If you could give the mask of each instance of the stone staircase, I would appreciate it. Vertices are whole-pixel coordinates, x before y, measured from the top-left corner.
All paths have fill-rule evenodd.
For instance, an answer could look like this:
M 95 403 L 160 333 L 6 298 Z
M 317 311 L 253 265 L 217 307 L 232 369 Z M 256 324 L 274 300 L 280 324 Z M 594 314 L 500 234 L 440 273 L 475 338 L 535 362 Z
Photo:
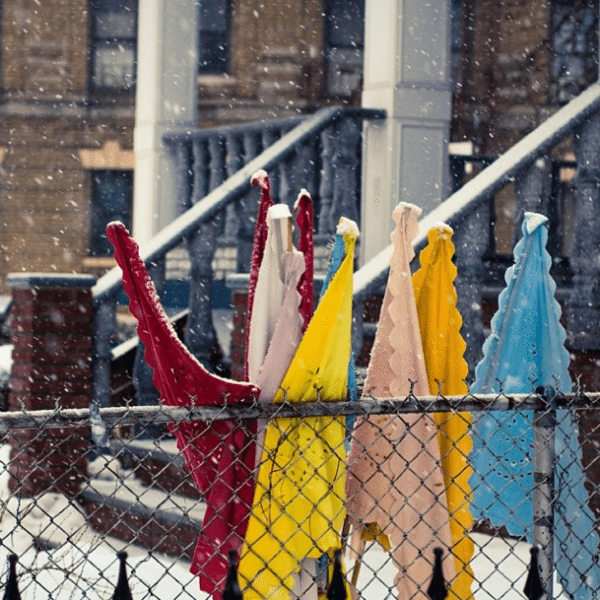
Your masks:
M 205 506 L 191 477 L 185 469 L 182 457 L 177 449 L 175 441 L 163 438 L 162 440 L 112 440 L 110 450 L 112 457 L 100 457 L 100 466 L 91 469 L 90 480 L 80 496 L 80 500 L 89 518 L 90 523 L 98 533 L 123 540 L 153 551 L 191 560 L 204 516 Z

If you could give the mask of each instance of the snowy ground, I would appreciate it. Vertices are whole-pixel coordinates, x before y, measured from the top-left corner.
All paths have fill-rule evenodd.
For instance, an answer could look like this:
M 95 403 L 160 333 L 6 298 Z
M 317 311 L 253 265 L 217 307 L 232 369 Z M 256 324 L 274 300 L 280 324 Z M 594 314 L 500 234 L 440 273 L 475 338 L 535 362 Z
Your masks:
M 187 562 L 133 547 L 115 539 L 100 536 L 88 526 L 81 512 L 58 494 L 48 494 L 38 499 L 35 505 L 24 499 L 20 504 L 8 494 L 6 468 L 0 474 L 0 499 L 4 513 L 0 526 L 1 549 L 0 563 L 5 565 L 9 549 L 19 556 L 19 582 L 23 600 L 51 597 L 55 600 L 71 598 L 107 599 L 111 597 L 118 573 L 117 551 L 124 549 L 128 552 L 129 581 L 135 599 L 152 598 L 163 600 L 192 598 L 203 600 L 207 596 L 199 591 L 197 580 L 189 574 Z M 484 588 L 474 587 L 476 600 L 521 599 L 529 556 L 529 545 L 475 534 L 477 554 L 473 562 L 476 579 Z M 393 589 L 394 569 L 388 554 L 374 545 L 364 554 L 358 588 L 365 600 L 395 599 L 396 595 Z M 5 465 L 8 459 L 8 447 L 3 445 L 0 449 L 0 460 Z M 48 540 L 51 547 L 34 549 L 36 539 Z M 121 471 L 120 476 L 127 477 L 127 472 Z
M 134 547 L 116 539 L 101 536 L 88 526 L 82 513 L 59 494 L 47 494 L 36 500 L 36 505 L 25 499 L 19 504 L 15 498 L 9 498 L 7 486 L 8 475 L 4 467 L 0 473 L 0 500 L 2 507 L 0 563 L 6 565 L 9 549 L 18 556 L 19 586 L 23 600 L 47 599 L 64 600 L 71 598 L 107 599 L 111 597 L 117 580 L 118 572 L 117 551 L 126 550 L 130 585 L 134 598 L 155 598 L 169 600 L 203 597 L 198 588 L 197 579 L 189 573 L 189 563 Z M 0 448 L 0 461 L 4 466 L 8 460 L 8 445 Z M 52 547 L 35 550 L 35 539 L 47 540 Z

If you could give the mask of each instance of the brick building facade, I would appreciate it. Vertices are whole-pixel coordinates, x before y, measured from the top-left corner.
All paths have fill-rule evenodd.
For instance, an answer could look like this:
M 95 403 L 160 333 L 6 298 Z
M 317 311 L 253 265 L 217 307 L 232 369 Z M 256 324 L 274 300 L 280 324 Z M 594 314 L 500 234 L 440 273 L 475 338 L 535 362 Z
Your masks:
M 1 7 L 0 100 L 0 282 L 11 271 L 98 272 L 112 264 L 101 239 L 102 224 L 113 217 L 127 218 L 132 187 L 136 16 L 136 0 L 3 0 Z M 202 5 L 205 27 L 201 32 L 200 71 L 198 89 L 200 126 L 311 112 L 323 104 L 360 102 L 363 0 L 272 0 L 212 0 Z M 455 90 L 452 130 L 453 141 L 472 141 L 474 152 L 494 155 L 509 146 L 542 121 L 580 87 L 594 81 L 597 70 L 597 2 L 553 0 L 454 0 L 452 32 Z

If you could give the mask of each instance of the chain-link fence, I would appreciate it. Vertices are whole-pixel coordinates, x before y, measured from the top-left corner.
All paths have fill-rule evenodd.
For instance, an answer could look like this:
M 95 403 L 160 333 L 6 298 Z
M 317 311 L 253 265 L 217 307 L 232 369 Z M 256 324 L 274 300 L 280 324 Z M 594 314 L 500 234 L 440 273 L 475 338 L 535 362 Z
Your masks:
M 117 552 L 127 550 L 130 587 L 135 598 L 201 598 L 221 594 L 228 553 L 233 548 L 239 556 L 239 575 L 246 597 L 315 597 L 327 589 L 334 546 L 342 544 L 349 593 L 366 600 L 386 598 L 427 598 L 436 547 L 444 549 L 443 570 L 452 598 L 501 599 L 522 598 L 532 543 L 540 547 L 540 567 L 549 597 L 572 597 L 563 591 L 576 581 L 600 598 L 600 583 L 596 578 L 600 509 L 598 449 L 598 395 L 554 396 L 540 393 L 524 396 L 411 397 L 399 400 L 266 405 L 178 408 L 138 407 L 7 412 L 0 414 L 2 476 L 0 484 L 0 544 L 3 555 L 17 554 L 20 591 L 24 598 L 110 598 L 118 574 Z M 174 433 L 190 445 L 178 450 Z M 204 495 L 194 484 L 203 477 Z

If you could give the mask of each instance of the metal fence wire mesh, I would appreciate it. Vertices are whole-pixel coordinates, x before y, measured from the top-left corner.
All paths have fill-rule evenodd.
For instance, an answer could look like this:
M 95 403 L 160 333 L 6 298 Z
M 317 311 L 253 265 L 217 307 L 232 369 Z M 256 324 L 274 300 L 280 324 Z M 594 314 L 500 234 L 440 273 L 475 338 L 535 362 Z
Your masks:
M 180 408 L 138 407 L 7 412 L 0 414 L 2 476 L 0 482 L 0 557 L 15 554 L 22 598 L 111 598 L 119 567 L 118 552 L 126 551 L 130 585 L 134 598 L 186 599 L 208 597 L 199 587 L 199 577 L 190 573 L 199 539 L 206 531 L 229 531 L 207 518 L 229 520 L 230 537 L 209 539 L 202 548 L 214 548 L 215 555 L 195 567 L 204 586 L 220 598 L 224 581 L 212 581 L 214 561 L 226 567 L 230 549 L 237 550 L 240 582 L 246 598 L 265 597 L 264 587 L 278 581 L 270 596 L 314 598 L 325 593 L 330 582 L 334 546 L 340 543 L 348 590 L 356 598 L 426 598 L 437 546 L 443 549 L 443 568 L 450 598 L 502 599 L 522 598 L 532 545 L 539 547 L 541 577 L 550 598 L 573 597 L 568 590 L 575 580 L 594 597 L 600 597 L 600 583 L 596 578 L 600 510 L 598 450 L 598 396 L 579 393 L 561 397 L 541 393 L 524 396 L 413 397 L 382 401 L 364 398 L 359 401 Z M 199 476 L 208 477 L 208 490 L 218 487 L 226 492 L 222 506 L 208 506 L 186 467 L 184 453 L 177 446 L 172 428 L 195 421 L 197 436 L 212 436 L 214 447 L 202 457 Z M 215 471 L 225 455 L 227 471 L 246 472 L 253 499 L 249 506 L 240 504 L 241 486 L 230 489 L 228 473 Z M 247 445 L 213 435 L 218 422 L 229 423 L 233 432 L 250 432 Z M 454 418 L 458 436 L 439 424 Z M 254 469 L 247 469 L 249 452 L 260 461 Z M 293 549 L 304 552 L 300 560 Z

